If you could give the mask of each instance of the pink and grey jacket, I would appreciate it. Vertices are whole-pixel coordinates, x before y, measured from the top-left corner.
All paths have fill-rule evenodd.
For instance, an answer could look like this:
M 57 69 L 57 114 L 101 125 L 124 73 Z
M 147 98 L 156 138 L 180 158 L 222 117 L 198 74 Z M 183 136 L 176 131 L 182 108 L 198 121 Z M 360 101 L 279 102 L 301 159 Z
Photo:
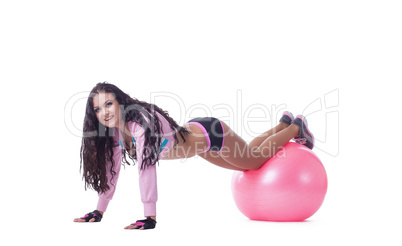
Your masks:
M 136 144 L 136 150 L 137 162 L 139 173 L 139 185 L 140 187 L 141 199 L 144 205 L 144 216 L 156 216 L 156 204 L 158 196 L 157 191 L 157 186 L 156 165 L 150 166 L 141 170 L 140 169 L 142 162 L 142 156 L 145 138 L 145 131 L 142 125 L 129 121 L 128 126 Z M 100 211 L 106 211 L 107 207 L 115 192 L 115 185 L 117 188 L 117 183 L 121 165 L 124 139 L 117 127 L 115 129 L 114 140 L 120 144 L 113 149 L 114 170 L 116 173 L 111 183 L 111 175 L 110 171 L 111 162 L 107 160 L 106 165 L 108 184 L 110 189 L 104 193 L 98 193 L 99 198 L 97 208 Z M 161 145 L 161 152 L 158 154 L 160 159 L 166 155 L 173 146 L 175 142 L 174 136 L 177 131 L 172 130 L 169 123 L 162 115 L 155 111 L 158 116 L 161 123 L 162 131 L 163 131 Z M 146 117 L 147 122 L 149 123 L 149 121 Z

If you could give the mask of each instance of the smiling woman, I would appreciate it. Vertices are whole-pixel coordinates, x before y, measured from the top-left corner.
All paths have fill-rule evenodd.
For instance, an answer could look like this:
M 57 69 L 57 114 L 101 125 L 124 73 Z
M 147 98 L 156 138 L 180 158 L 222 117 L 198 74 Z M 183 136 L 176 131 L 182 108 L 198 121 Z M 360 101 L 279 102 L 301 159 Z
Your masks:
M 104 82 L 96 85 L 91 91 L 87 101 L 83 130 L 83 134 L 81 150 L 81 168 L 83 168 L 83 177 L 86 183 L 85 188 L 90 187 L 99 193 L 98 208 L 87 216 L 75 219 L 74 222 L 87 222 L 100 221 L 114 193 L 119 173 L 121 161 L 129 165 L 126 156 L 126 152 L 130 159 L 139 163 L 141 197 L 144 204 L 144 215 L 156 219 L 156 202 L 157 198 L 155 165 L 158 160 L 164 157 L 171 148 L 178 142 L 178 138 L 185 139 L 185 135 L 189 133 L 186 128 L 180 128 L 176 122 L 164 111 L 157 106 L 132 98 L 114 85 Z
M 97 209 L 80 218 L 76 218 L 74 222 L 99 222 L 114 194 L 122 162 L 130 164 L 126 158 L 126 152 L 132 161 L 138 162 L 141 199 L 144 205 L 145 220 L 139 220 L 124 229 L 154 229 L 156 224 L 156 209 L 157 193 L 156 164 L 159 160 L 188 158 L 198 155 L 209 162 L 226 169 L 242 171 L 259 169 L 267 160 L 273 156 L 287 143 L 293 138 L 298 142 L 313 149 L 314 140 L 313 136 L 308 129 L 306 119 L 302 116 L 298 116 L 295 120 L 290 112 L 285 112 L 277 126 L 260 135 L 248 144 L 225 123 L 214 117 L 197 117 L 180 126 L 170 117 L 168 113 L 155 105 L 144 102 L 131 97 L 114 85 L 104 82 L 96 85 L 92 90 L 87 101 L 81 149 L 81 166 L 86 185 L 98 192 L 99 197 Z
M 108 93 L 99 93 L 94 96 L 93 101 L 94 107 L 94 111 L 101 124 L 105 125 L 107 127 L 119 127 L 119 130 L 122 126 L 118 126 L 119 120 L 121 117 L 121 111 L 119 108 L 119 104 L 113 95 L 114 94 Z M 123 123 L 123 128 L 124 126 L 124 121 L 119 123 Z M 99 102 L 104 102 L 103 104 Z

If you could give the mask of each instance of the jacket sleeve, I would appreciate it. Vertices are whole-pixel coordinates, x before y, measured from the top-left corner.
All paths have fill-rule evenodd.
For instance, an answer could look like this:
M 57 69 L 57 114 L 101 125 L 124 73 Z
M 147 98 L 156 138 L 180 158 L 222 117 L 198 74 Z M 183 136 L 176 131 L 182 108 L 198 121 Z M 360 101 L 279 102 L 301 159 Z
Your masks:
M 114 162 L 114 166 L 113 169 L 116 174 L 114 175 L 113 180 L 111 180 L 112 176 L 111 172 L 110 171 L 111 163 L 108 159 L 106 162 L 106 172 L 108 183 L 108 185 L 110 189 L 104 193 L 98 193 L 99 198 L 97 208 L 97 210 L 104 212 L 105 212 L 110 201 L 113 197 L 115 190 L 117 186 L 117 181 L 118 181 L 121 164 L 121 158 L 122 154 L 120 148 L 116 146 L 113 150 L 114 154 L 113 158 Z
M 136 150 L 137 162 L 139 173 L 139 183 L 141 198 L 141 200 L 144 206 L 144 217 L 151 216 L 156 216 L 156 203 L 158 198 L 157 189 L 156 165 L 149 166 L 141 170 L 141 166 L 143 159 L 142 153 L 143 153 L 145 138 L 145 132 L 143 128 L 138 125 L 136 131 L 137 132 L 132 132 L 136 142 Z

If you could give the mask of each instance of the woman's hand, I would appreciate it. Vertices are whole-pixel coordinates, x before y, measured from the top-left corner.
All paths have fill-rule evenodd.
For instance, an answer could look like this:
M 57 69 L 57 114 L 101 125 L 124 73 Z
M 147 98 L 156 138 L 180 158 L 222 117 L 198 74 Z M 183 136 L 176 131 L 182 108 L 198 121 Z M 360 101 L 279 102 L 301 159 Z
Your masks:
M 140 229 L 140 226 L 136 225 L 134 225 L 130 224 L 130 225 L 125 227 L 124 229 L 132 230 L 133 229 L 138 229 L 139 227 L 139 230 L 144 230 L 144 229 L 143 225 Z
M 139 221 L 135 222 L 137 223 L 129 224 L 131 225 L 125 227 L 124 229 L 130 229 L 128 230 L 137 229 L 141 230 L 148 229 L 154 229 L 156 225 L 156 216 L 149 216 L 151 217 L 147 217 L 147 219 Z
M 82 218 L 75 218 L 73 222 L 86 222 L 86 219 Z M 88 222 L 95 222 L 95 218 L 91 218 Z M 102 216 L 103 218 L 103 214 L 104 212 L 97 210 Z
M 75 217 L 74 222 L 86 222 L 85 219 L 77 218 L 76 219 Z M 94 222 L 95 220 L 95 218 L 93 218 L 88 221 L 89 222 Z

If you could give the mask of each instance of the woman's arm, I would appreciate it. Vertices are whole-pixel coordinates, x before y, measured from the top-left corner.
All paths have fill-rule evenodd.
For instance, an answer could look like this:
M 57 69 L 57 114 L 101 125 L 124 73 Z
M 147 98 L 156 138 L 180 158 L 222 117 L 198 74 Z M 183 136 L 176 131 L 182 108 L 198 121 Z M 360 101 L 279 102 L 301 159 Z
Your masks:
M 110 189 L 104 193 L 98 193 L 99 198 L 97 208 L 96 210 L 103 216 L 103 215 L 106 210 L 110 200 L 112 199 L 115 191 L 119 175 L 121 164 L 121 150 L 117 147 L 115 147 L 113 151 L 114 151 L 114 157 L 113 155 L 114 164 L 113 170 L 117 173 L 113 176 L 113 180 L 111 180 L 112 175 L 110 171 L 111 163 L 108 159 L 106 162 L 106 172 L 108 183 Z M 74 222 L 87 222 L 85 221 L 87 220 L 82 217 L 78 218 L 74 218 Z M 88 219 L 87 217 L 88 222 L 95 222 L 95 218 Z
M 158 197 L 157 191 L 157 187 L 156 164 L 148 167 L 144 167 L 141 171 L 142 160 L 143 162 L 142 155 L 144 147 L 145 137 L 145 130 L 140 126 L 136 124 L 136 129 L 132 129 L 132 133 L 137 143 L 136 148 L 137 162 L 139 173 L 139 184 L 141 196 L 141 200 L 144 205 L 144 217 L 150 217 L 148 216 L 155 217 L 156 215 L 156 204 Z
M 117 186 L 117 181 L 118 181 L 121 164 L 121 155 L 122 155 L 121 151 L 119 147 L 115 147 L 113 150 L 114 157 L 113 155 L 114 164 L 113 170 L 116 174 L 114 176 L 112 181 L 112 173 L 110 172 L 111 164 L 111 163 L 108 159 L 106 162 L 106 169 L 107 179 L 108 185 L 110 189 L 107 191 L 103 193 L 98 193 L 99 200 L 98 201 L 97 209 L 98 211 L 102 211 L 102 215 L 105 212 L 109 203 L 112 199 L 115 192 L 115 190 Z

